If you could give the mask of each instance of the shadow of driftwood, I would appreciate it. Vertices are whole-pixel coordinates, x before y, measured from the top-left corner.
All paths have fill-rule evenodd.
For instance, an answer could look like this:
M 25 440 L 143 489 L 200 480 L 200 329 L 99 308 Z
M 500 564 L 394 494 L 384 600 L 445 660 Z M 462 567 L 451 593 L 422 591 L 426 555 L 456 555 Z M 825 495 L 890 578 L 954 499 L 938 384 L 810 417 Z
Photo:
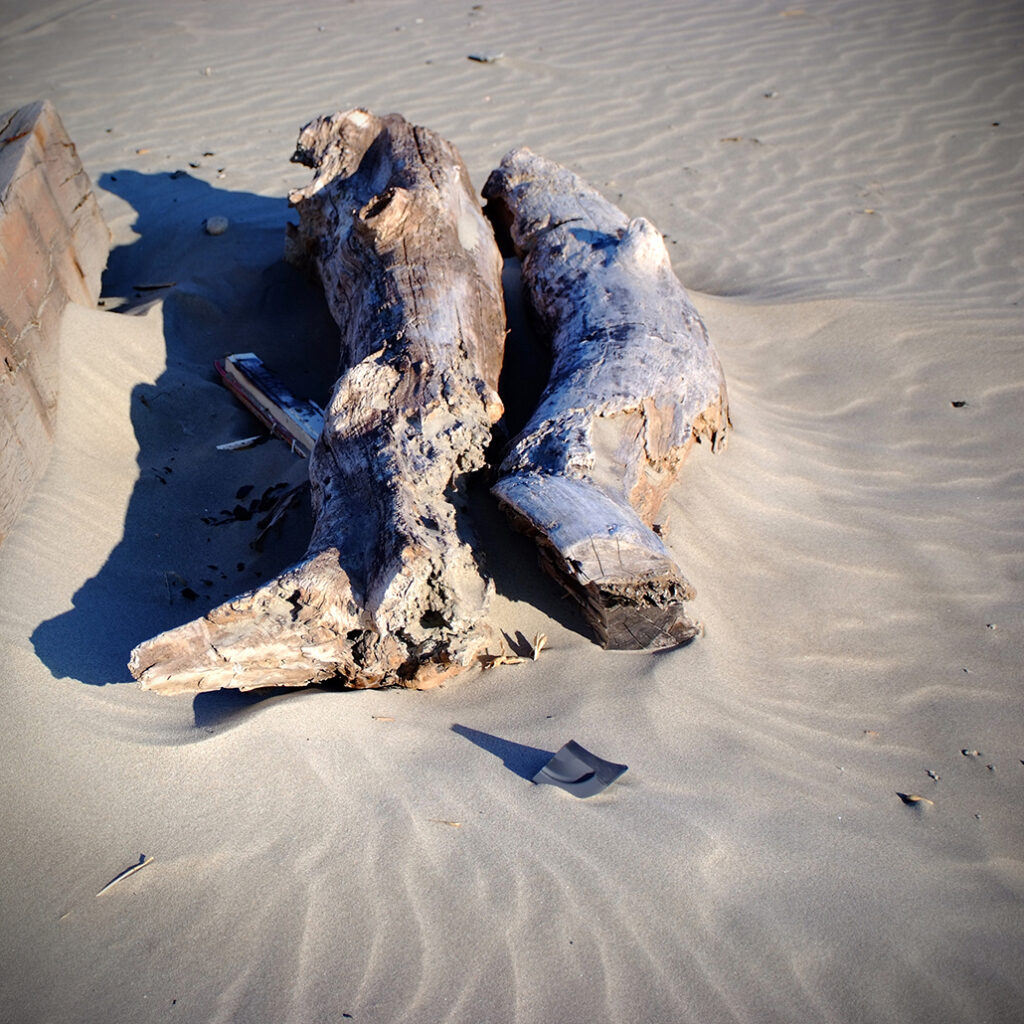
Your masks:
M 131 419 L 139 449 L 139 475 L 126 513 L 123 536 L 99 572 L 75 593 L 72 609 L 39 625 L 31 637 L 37 653 L 54 675 L 97 685 L 130 680 L 125 662 L 135 644 L 202 614 L 225 600 L 260 584 L 303 555 L 312 528 L 307 496 L 260 552 L 251 548 L 258 522 L 276 494 L 307 479 L 307 464 L 278 440 L 240 451 L 217 451 L 217 444 L 261 433 L 261 427 L 219 382 L 213 363 L 231 352 L 256 351 L 295 393 L 326 404 L 338 366 L 338 333 L 319 286 L 282 261 L 285 225 L 291 216 L 286 200 L 220 189 L 180 171 L 170 175 L 120 171 L 102 176 L 98 183 L 137 211 L 135 242 L 113 249 L 103 281 L 103 302 L 123 316 L 144 313 L 158 295 L 162 304 L 166 368 L 154 385 L 139 383 L 132 392 Z M 522 572 L 522 564 L 536 564 L 534 544 L 511 533 L 482 480 L 469 489 L 467 514 L 474 536 L 499 592 L 534 604 L 572 629 L 583 629 L 553 583 L 537 571 Z M 513 430 L 524 421 L 547 374 L 547 364 L 518 309 L 518 278 L 513 265 L 505 283 L 511 295 L 509 353 L 502 381 Z M 205 234 L 204 221 L 215 214 L 229 218 L 228 231 L 218 237 Z
M 260 552 L 250 548 L 261 515 L 281 484 L 292 486 L 306 478 L 306 463 L 277 440 L 243 451 L 219 452 L 216 444 L 262 433 L 262 428 L 220 384 L 213 363 L 230 352 L 255 350 L 298 393 L 325 402 L 337 371 L 337 330 L 318 287 L 282 261 L 285 225 L 290 216 L 286 201 L 219 189 L 186 174 L 154 175 L 122 170 L 102 177 L 98 184 L 127 201 L 137 212 L 135 244 L 114 248 L 103 281 L 104 302 L 125 315 L 144 312 L 157 294 L 162 298 L 166 368 L 155 384 L 137 384 L 130 399 L 132 424 L 139 447 L 139 474 L 125 518 L 123 535 L 98 574 L 76 591 L 72 609 L 40 625 L 31 636 L 37 653 L 55 676 L 69 676 L 94 685 L 129 680 L 126 664 L 131 648 L 150 636 L 195 617 L 225 599 L 255 586 L 303 554 L 311 530 L 308 505 L 293 512 Z M 229 217 L 229 231 L 214 238 L 203 231 L 204 218 L 216 214 Z

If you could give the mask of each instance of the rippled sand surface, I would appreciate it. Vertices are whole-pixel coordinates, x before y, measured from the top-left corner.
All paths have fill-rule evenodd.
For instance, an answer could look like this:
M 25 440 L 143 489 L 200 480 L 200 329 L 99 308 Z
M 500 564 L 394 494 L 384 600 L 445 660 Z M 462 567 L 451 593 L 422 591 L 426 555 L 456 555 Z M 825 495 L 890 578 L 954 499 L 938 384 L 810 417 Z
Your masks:
M 1024 325 L 1020 305 L 1024 273 L 1024 16 L 1018 3 L 539 3 L 137 3 L 12 2 L 0 38 L 0 107 L 53 99 L 90 175 L 115 236 L 100 311 L 70 309 L 65 322 L 61 417 L 53 464 L 0 553 L 0 791 L 0 1020 L 25 1021 L 730 1022 L 1017 1021 L 1024 998 L 1024 822 L 1020 667 L 1024 660 Z M 306 468 L 277 443 L 225 454 L 214 446 L 255 431 L 210 368 L 225 352 L 256 350 L 301 394 L 325 398 L 336 357 L 335 331 L 316 290 L 280 262 L 287 189 L 308 179 L 289 159 L 299 127 L 314 115 L 355 105 L 402 113 L 455 141 L 479 187 L 507 149 L 519 143 L 574 167 L 626 210 L 656 222 L 716 344 L 727 375 L 735 430 L 724 454 L 694 453 L 666 503 L 669 542 L 695 588 L 704 638 L 666 655 L 601 652 L 482 493 L 472 507 L 498 590 L 493 621 L 510 635 L 550 637 L 538 662 L 465 675 L 437 692 L 326 692 L 161 698 L 131 686 L 124 664 L 132 645 L 273 574 L 305 548 L 310 514 L 299 508 L 264 552 L 252 551 L 253 522 L 209 525 L 243 488 L 299 483 Z M 630 769 L 604 794 L 583 802 L 527 779 L 569 738 Z M 98 898 L 99 889 L 143 854 L 154 861 Z M 224 236 L 202 232 L 210 215 L 230 218 Z

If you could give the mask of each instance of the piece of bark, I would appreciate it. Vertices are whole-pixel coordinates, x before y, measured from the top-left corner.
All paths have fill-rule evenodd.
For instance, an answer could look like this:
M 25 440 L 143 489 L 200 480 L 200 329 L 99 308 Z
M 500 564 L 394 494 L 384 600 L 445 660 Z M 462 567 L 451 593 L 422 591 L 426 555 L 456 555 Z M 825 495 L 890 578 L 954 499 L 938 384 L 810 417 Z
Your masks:
M 0 115 L 0 544 L 4 540 L 25 500 L 48 464 L 55 429 L 59 370 L 59 325 L 68 301 L 94 307 L 99 296 L 101 275 L 108 256 L 110 236 L 85 171 L 53 105 L 45 100 Z
M 704 325 L 673 271 L 661 234 L 645 219 L 628 217 L 572 172 L 523 148 L 508 153 L 485 185 L 486 210 L 522 260 L 523 284 L 553 351 L 549 382 L 530 421 L 510 446 L 492 491 L 516 525 L 538 541 L 542 564 L 580 604 L 601 645 L 616 649 L 664 648 L 687 642 L 700 631 L 683 610 L 694 592 L 651 524 L 693 441 L 708 440 L 713 451 L 725 446 L 729 410 L 723 374 Z
M 314 182 L 290 195 L 301 221 L 289 240 L 289 255 L 316 268 L 341 334 L 341 372 L 326 412 L 324 430 L 309 459 L 315 527 L 306 556 L 278 578 L 136 648 L 129 667 L 144 687 L 170 693 L 229 687 L 245 689 L 332 680 L 356 687 L 395 685 L 430 686 L 470 665 L 488 640 L 483 618 L 494 586 L 481 572 L 466 530 L 458 496 L 466 475 L 482 467 L 492 425 L 503 412 L 496 388 L 505 343 L 500 254 L 454 145 L 396 115 L 380 117 L 354 110 L 310 122 L 300 134 L 294 159 L 315 169 Z

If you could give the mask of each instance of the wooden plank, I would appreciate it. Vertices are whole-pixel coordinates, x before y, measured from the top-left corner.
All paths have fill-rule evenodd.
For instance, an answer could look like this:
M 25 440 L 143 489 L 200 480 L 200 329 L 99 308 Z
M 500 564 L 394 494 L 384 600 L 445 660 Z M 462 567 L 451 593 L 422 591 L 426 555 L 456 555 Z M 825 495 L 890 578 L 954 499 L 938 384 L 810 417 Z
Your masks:
M 275 373 L 269 370 L 255 353 L 240 353 L 227 356 L 215 365 L 225 384 L 252 413 L 275 435 L 286 441 L 294 451 L 308 458 L 323 429 L 325 411 L 313 401 L 297 399 Z

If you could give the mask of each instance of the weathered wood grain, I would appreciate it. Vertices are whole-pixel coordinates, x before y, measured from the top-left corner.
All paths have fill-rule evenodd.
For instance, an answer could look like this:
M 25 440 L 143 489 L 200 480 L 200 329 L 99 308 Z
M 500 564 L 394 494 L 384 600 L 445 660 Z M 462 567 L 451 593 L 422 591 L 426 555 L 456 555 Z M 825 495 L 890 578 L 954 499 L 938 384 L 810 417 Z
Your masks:
M 294 159 L 315 169 L 313 183 L 290 196 L 301 220 L 288 243 L 291 257 L 316 269 L 341 333 L 340 373 L 310 465 L 315 525 L 306 557 L 278 578 L 136 648 L 129 667 L 144 687 L 167 693 L 234 687 L 244 689 L 334 680 L 353 686 L 431 685 L 471 664 L 487 639 L 483 619 L 493 587 L 480 568 L 459 502 L 465 476 L 482 467 L 492 425 L 503 412 L 496 388 L 505 344 L 500 255 L 455 146 L 394 114 L 382 118 L 356 109 L 310 122 L 301 132 Z
M 694 441 L 706 440 L 713 451 L 724 447 L 728 425 L 728 406 L 723 372 L 704 325 L 674 273 L 661 234 L 644 218 L 631 219 L 571 171 L 521 148 L 508 154 L 484 186 L 488 212 L 521 258 L 524 287 L 552 346 L 552 368 L 547 388 L 527 425 L 509 447 L 493 491 L 516 525 L 538 541 L 542 563 L 579 603 L 603 646 L 619 649 L 662 648 L 686 642 L 698 632 L 683 606 L 695 593 L 651 524 Z
M 59 324 L 68 300 L 94 307 L 99 296 L 101 275 L 108 256 L 110 238 L 88 177 L 54 107 L 45 100 L 0 115 L 0 544 L 7 536 L 23 504 L 49 462 L 55 426 L 59 370 Z

